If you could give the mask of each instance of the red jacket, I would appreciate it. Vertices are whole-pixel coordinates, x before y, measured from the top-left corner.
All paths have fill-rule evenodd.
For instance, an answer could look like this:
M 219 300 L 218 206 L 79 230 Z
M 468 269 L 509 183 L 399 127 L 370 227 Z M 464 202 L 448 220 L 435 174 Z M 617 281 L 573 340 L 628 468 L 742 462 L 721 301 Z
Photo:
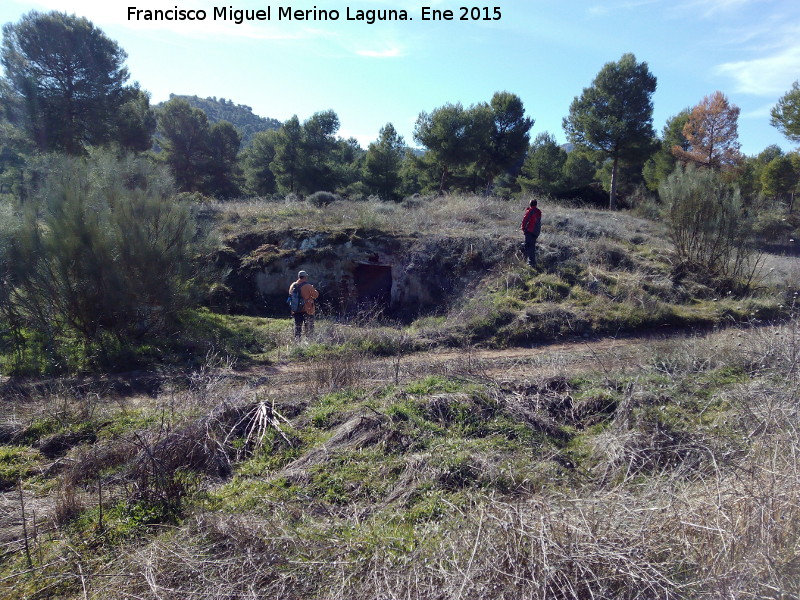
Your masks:
M 542 211 L 537 207 L 529 207 L 526 211 L 523 217 L 521 227 L 522 231 L 529 233 L 539 233 L 541 226 L 541 221 Z

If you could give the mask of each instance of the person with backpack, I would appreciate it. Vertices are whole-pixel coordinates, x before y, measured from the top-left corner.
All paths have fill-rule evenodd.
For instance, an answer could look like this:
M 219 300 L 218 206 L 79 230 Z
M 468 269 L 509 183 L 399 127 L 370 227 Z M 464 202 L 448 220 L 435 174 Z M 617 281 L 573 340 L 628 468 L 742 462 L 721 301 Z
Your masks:
M 319 293 L 308 280 L 308 273 L 302 269 L 298 274 L 298 280 L 292 283 L 289 289 L 289 297 L 287 301 L 289 305 L 295 324 L 294 330 L 296 342 L 300 340 L 304 328 L 307 335 L 312 334 L 314 329 L 315 299 L 319 298 Z
M 536 242 L 541 230 L 541 225 L 542 211 L 538 208 L 536 199 L 532 199 L 523 217 L 521 226 L 525 239 L 524 245 L 526 257 L 529 265 L 535 268 L 536 264 Z

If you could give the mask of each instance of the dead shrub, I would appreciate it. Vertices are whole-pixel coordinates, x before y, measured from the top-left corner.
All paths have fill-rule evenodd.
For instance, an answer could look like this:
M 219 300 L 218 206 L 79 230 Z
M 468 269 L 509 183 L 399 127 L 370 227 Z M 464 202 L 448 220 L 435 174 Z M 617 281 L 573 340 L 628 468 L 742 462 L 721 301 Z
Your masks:
M 138 451 L 126 468 L 125 478 L 132 486 L 128 493 L 131 498 L 161 505 L 171 511 L 179 510 L 185 497 L 199 485 L 199 476 L 220 479 L 228 478 L 232 472 L 232 460 L 243 452 L 250 452 L 260 446 L 267 428 L 273 427 L 283 435 L 276 410 L 259 401 L 236 405 L 222 404 L 210 414 L 169 431 L 135 434 L 131 441 Z M 244 439 L 244 446 L 237 448 L 232 442 L 236 439 Z
M 140 450 L 131 467 L 130 477 L 137 485 L 139 497 L 148 497 L 154 494 L 159 495 L 159 488 L 173 486 L 172 475 L 180 470 L 188 470 L 216 477 L 226 477 L 231 473 L 230 447 L 226 444 L 232 429 L 240 428 L 240 433 L 244 435 L 245 419 L 250 407 L 244 406 L 236 407 L 224 406 L 208 416 L 196 420 L 172 431 L 160 431 L 154 434 L 134 434 L 135 444 Z
M 62 481 L 57 493 L 53 517 L 55 523 L 59 526 L 63 526 L 67 524 L 77 517 L 83 511 L 84 506 L 79 496 L 76 488 L 71 481 Z
M 332 391 L 359 386 L 370 374 L 369 361 L 362 352 L 351 351 L 332 356 L 325 356 L 311 360 L 303 370 L 302 377 L 316 394 L 322 394 Z
M 120 439 L 112 442 L 102 443 L 82 447 L 75 452 L 72 460 L 62 474 L 62 485 L 67 486 L 80 486 L 97 480 L 103 471 L 113 471 L 124 465 L 136 455 L 137 448 L 129 439 Z

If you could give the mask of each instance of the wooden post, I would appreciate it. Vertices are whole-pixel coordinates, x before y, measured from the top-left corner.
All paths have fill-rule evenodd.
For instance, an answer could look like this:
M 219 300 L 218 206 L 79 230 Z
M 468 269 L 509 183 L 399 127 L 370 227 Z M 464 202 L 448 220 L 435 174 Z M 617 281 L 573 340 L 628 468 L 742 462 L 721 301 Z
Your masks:
M 33 565 L 29 546 L 27 528 L 25 510 L 24 497 L 22 487 L 21 479 L 18 480 L 18 486 L 21 510 L 25 553 L 29 569 L 33 567 Z

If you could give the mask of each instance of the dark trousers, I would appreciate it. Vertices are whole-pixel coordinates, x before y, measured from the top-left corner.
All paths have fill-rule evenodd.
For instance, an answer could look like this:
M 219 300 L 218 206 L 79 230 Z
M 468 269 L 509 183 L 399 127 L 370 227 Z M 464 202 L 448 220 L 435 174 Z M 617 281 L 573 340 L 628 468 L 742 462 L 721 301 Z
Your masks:
M 536 266 L 536 243 L 538 236 L 533 233 L 524 232 L 525 240 L 524 245 L 525 253 L 527 261 L 530 266 Z
M 306 335 L 312 334 L 314 329 L 314 316 L 303 312 L 299 313 L 293 313 L 295 325 L 294 331 L 296 340 L 300 340 L 304 327 Z

